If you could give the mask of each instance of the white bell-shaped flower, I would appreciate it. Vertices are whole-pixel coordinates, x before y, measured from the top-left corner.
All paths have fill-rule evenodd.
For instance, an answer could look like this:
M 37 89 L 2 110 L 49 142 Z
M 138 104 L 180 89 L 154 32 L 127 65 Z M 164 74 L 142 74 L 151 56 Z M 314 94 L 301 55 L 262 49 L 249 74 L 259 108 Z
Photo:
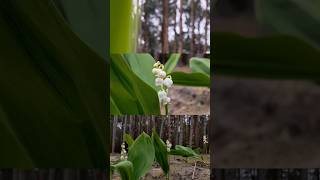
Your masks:
M 163 99 L 167 98 L 167 93 L 165 91 L 161 90 L 158 92 L 158 94 L 159 100 L 162 101 L 163 101 Z
M 172 79 L 167 77 L 166 79 L 165 77 L 165 81 L 164 79 L 163 83 L 167 88 L 170 88 L 171 87 L 173 83 Z
M 161 78 L 156 78 L 155 81 L 155 85 L 158 86 L 162 86 L 164 82 L 165 81 Z
M 169 103 L 170 103 L 171 99 L 172 98 L 166 97 L 162 99 L 163 104 L 165 105 Z
M 161 69 L 155 68 L 153 68 L 152 71 L 153 74 L 157 76 L 158 76 L 159 72 L 160 74 Z
M 166 72 L 162 70 L 160 70 L 159 74 L 158 72 L 158 77 L 163 78 L 167 77 L 166 76 Z

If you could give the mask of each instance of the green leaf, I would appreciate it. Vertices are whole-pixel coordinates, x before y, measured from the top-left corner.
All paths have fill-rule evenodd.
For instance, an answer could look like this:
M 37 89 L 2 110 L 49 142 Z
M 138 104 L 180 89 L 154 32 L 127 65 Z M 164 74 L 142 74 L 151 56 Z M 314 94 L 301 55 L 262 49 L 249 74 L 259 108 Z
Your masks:
M 199 154 L 198 154 L 193 150 L 191 148 L 182 146 L 180 145 L 176 145 L 174 150 L 173 148 L 170 152 L 171 155 L 176 155 L 184 157 L 193 157 L 198 158 L 200 157 Z
M 283 34 L 292 35 L 300 38 L 317 47 L 320 47 L 320 36 L 319 32 L 320 26 L 320 1 L 314 0 L 307 0 L 303 1 L 299 0 L 257 0 L 256 5 L 256 13 L 257 19 L 264 27 L 266 29 L 270 31 Z
M 122 180 L 137 180 L 139 179 L 135 179 L 134 174 L 133 165 L 130 161 L 124 160 L 126 161 L 122 161 L 114 165 L 111 165 L 111 167 L 118 171 L 120 175 Z
M 155 151 L 155 154 L 156 160 L 160 165 L 165 174 L 168 174 L 169 172 L 169 167 L 168 154 L 166 145 L 161 139 L 155 130 L 156 129 L 153 129 L 152 136 L 153 143 Z
M 111 54 L 110 71 L 110 96 L 113 100 L 116 107 L 120 110 L 121 114 L 134 114 L 151 115 L 155 115 L 160 114 L 160 107 L 157 93 L 152 87 L 147 84 L 136 75 L 129 66 L 123 55 L 119 54 Z M 111 114 L 118 113 L 111 111 Z
M 215 41 L 213 59 L 215 59 L 215 63 L 214 65 L 216 74 L 243 76 L 244 77 L 286 79 L 295 79 L 318 80 L 320 79 L 320 52 L 304 41 L 293 36 L 281 35 L 276 35 L 268 37 L 256 38 L 248 38 L 230 33 L 213 33 L 212 37 Z
M 155 90 L 156 90 L 160 89 L 155 86 L 155 77 L 152 72 L 153 66 L 155 64 L 155 60 L 154 59 L 150 54 L 131 53 L 129 54 L 124 54 L 124 57 L 126 61 L 129 65 L 131 70 L 142 80 L 150 86 Z
M 107 58 L 106 48 L 107 48 L 106 40 L 107 36 L 107 27 L 105 22 L 106 20 L 106 1 L 94 0 L 77 0 L 75 8 L 75 0 L 54 0 L 56 7 L 60 10 L 60 14 L 64 17 L 65 20 L 76 34 L 89 46 L 97 53 L 102 57 Z
M 192 71 L 193 72 L 197 72 L 205 74 L 208 76 L 210 76 L 210 59 L 204 58 L 200 58 L 194 57 L 190 59 L 190 67 Z
M 135 141 L 131 146 L 129 150 L 128 156 L 128 160 L 132 162 L 134 169 L 134 174 L 136 179 L 138 179 L 145 175 L 152 167 L 155 157 L 155 150 L 153 145 L 152 140 L 146 133 L 142 133 Z
M 125 134 L 125 135 L 124 137 L 126 144 L 127 142 L 129 149 L 134 142 L 134 140 L 129 134 Z
M 0 50 L 0 140 L 1 144 L 0 157 L 0 167 L 19 167 L 23 168 L 42 167 L 105 167 L 105 161 L 107 157 L 106 124 L 106 104 L 105 99 L 106 95 L 107 67 L 106 60 L 101 57 L 75 34 L 63 18 L 52 1 L 44 0 L 35 0 L 25 1 L 12 0 L 0 2 L 0 37 L 1 41 Z
M 138 29 L 138 25 L 137 27 L 139 13 L 135 11 L 139 7 L 135 7 L 134 1 L 130 0 L 110 0 L 110 53 L 122 53 L 135 52 L 136 41 Z
M 174 85 L 194 86 L 205 86 L 210 87 L 210 77 L 202 73 L 190 73 L 178 72 L 175 72 L 171 73 L 171 74 Z
M 172 54 L 171 54 L 168 60 L 165 65 L 164 69 L 165 73 L 166 71 L 168 75 L 169 74 L 173 71 L 177 64 L 179 60 L 181 55 L 176 53 Z

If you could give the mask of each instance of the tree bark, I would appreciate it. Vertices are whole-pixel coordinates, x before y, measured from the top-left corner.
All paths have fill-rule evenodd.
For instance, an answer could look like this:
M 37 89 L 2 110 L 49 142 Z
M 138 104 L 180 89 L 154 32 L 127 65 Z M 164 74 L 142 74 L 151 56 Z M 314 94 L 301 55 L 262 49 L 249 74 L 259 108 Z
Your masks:
M 190 50 L 190 56 L 192 57 L 194 55 L 195 51 L 194 52 L 195 48 L 195 0 L 191 0 L 191 5 L 190 3 L 191 9 L 190 15 L 191 23 L 191 35 Z
M 189 146 L 192 147 L 193 143 L 193 119 L 191 116 L 190 121 L 189 136 Z
M 113 123 L 112 138 L 112 153 L 116 152 L 115 151 L 115 147 L 116 135 L 117 122 L 118 118 L 117 116 L 113 116 Z
M 169 52 L 168 35 L 168 24 L 169 26 L 168 22 L 169 16 L 168 18 L 169 8 L 169 4 L 168 0 L 163 0 L 163 5 L 162 3 L 163 10 L 162 15 L 163 13 L 162 26 L 162 52 L 163 54 L 167 54 Z
M 177 17 L 177 0 L 175 0 L 173 1 L 174 5 L 174 29 L 173 27 L 174 33 L 174 41 L 173 46 L 174 52 L 177 52 L 178 48 L 176 47 L 178 47 L 177 42 L 177 37 L 178 35 L 176 27 L 177 29 L 177 19 L 176 21 Z
M 208 49 L 208 29 L 210 18 L 210 9 L 209 0 L 206 0 L 206 8 L 207 6 L 205 13 L 206 11 L 205 16 L 205 35 L 204 39 L 205 41 L 204 48 L 203 52 L 206 53 Z
M 179 15 L 179 53 L 182 54 L 183 52 L 183 38 L 184 40 L 183 25 L 182 27 L 183 22 L 181 21 L 183 21 L 182 17 L 183 13 L 183 0 L 180 0 Z

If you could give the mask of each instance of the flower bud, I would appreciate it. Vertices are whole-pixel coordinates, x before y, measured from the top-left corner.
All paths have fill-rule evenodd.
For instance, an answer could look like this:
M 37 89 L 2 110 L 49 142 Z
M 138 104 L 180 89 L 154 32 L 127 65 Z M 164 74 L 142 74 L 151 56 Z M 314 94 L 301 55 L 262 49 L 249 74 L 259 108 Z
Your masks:
M 158 86 L 162 86 L 164 82 L 162 78 L 156 78 L 155 81 L 155 85 Z
M 158 74 L 158 77 L 163 78 L 167 77 L 166 76 L 166 72 L 162 70 L 160 70 Z
M 170 78 L 165 78 L 165 80 L 163 82 L 164 85 L 169 88 L 172 86 L 173 82 Z
M 166 98 L 167 98 L 167 93 L 165 91 L 161 90 L 158 92 L 158 94 L 159 100 L 161 101 Z
M 152 71 L 153 74 L 157 76 L 158 76 L 158 75 L 161 70 L 157 68 L 153 68 Z

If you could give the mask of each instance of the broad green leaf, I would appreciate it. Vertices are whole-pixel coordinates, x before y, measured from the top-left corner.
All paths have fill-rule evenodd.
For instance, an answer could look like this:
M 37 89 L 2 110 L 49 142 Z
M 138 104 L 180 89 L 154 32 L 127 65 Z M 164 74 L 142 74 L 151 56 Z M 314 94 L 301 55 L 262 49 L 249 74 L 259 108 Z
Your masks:
M 180 145 L 176 145 L 174 150 L 173 148 L 170 152 L 171 155 L 176 155 L 184 157 L 191 157 L 200 158 L 199 154 L 198 154 L 193 150 L 191 148 L 182 146 Z
M 107 55 L 106 51 L 107 45 L 106 40 L 107 36 L 106 15 L 106 1 L 94 0 L 76 0 L 78 1 L 70 0 L 54 0 L 56 7 L 60 10 L 60 14 L 61 14 L 72 29 L 80 38 L 82 40 L 89 46 L 97 52 L 98 54 L 106 59 Z
M 155 154 L 156 160 L 160 165 L 165 174 L 168 174 L 169 172 L 169 167 L 168 154 L 166 145 L 161 139 L 155 130 L 154 128 L 152 134 L 152 139 L 155 151 Z
M 215 59 L 215 63 L 214 65 L 216 74 L 233 75 L 248 77 L 263 78 L 288 79 L 295 79 L 320 80 L 320 52 L 304 41 L 292 36 L 282 35 L 276 35 L 268 37 L 256 38 L 247 38 L 231 33 L 213 33 L 212 37 L 215 41 L 213 59 Z
M 131 146 L 128 153 L 128 160 L 132 162 L 134 169 L 134 174 L 136 179 L 138 179 L 145 175 L 152 167 L 155 157 L 155 150 L 153 145 L 152 140 L 146 133 L 142 133 L 135 141 Z
M 193 72 L 197 72 L 207 74 L 205 75 L 210 76 L 210 59 L 204 58 L 200 58 L 194 57 L 190 59 L 190 67 L 192 71 Z
M 256 5 L 256 14 L 258 22 L 262 24 L 265 29 L 270 30 L 274 32 L 283 34 L 292 35 L 303 39 L 315 46 L 320 48 L 320 35 L 319 31 L 320 27 L 320 1 L 314 0 L 257 0 Z
M 139 9 L 135 6 L 134 1 L 130 0 L 110 0 L 110 53 L 122 53 L 135 52 L 135 48 L 138 29 L 137 22 L 137 16 L 139 16 L 139 12 L 135 11 Z
M 35 0 L 25 1 L 12 0 L 8 1 L 1 1 L 0 26 L 0 37 L 1 41 L 0 50 L 0 138 L 1 145 L 0 156 L 0 167 L 21 167 L 25 168 L 40 167 L 105 167 L 105 161 L 107 153 L 106 122 L 106 86 L 107 76 L 106 60 L 99 55 L 75 34 L 52 2 L 48 0 Z
M 127 142 L 129 149 L 134 142 L 134 140 L 129 134 L 125 134 L 125 135 L 124 137 L 126 144 Z
M 111 96 L 110 99 L 110 113 L 111 111 L 113 115 L 121 115 L 121 112 L 120 111 L 113 100 Z
M 119 172 L 120 175 L 122 180 L 137 180 L 139 179 L 135 179 L 134 174 L 133 165 L 130 161 L 124 160 L 126 161 L 121 161 L 118 163 L 114 165 L 111 165 L 112 168 Z
M 111 54 L 110 73 L 110 95 L 118 109 L 120 110 L 121 114 L 132 114 L 153 115 L 160 114 L 160 107 L 158 99 L 157 93 L 152 87 L 147 84 L 136 75 L 129 66 L 123 55 L 119 54 Z M 111 112 L 112 114 L 117 112 Z
M 175 72 L 171 73 L 171 74 L 174 85 L 192 86 L 205 86 L 210 87 L 210 77 L 202 73 L 190 73 L 178 72 Z
M 167 74 L 171 73 L 174 69 L 176 66 L 179 60 L 181 55 L 179 54 L 178 54 L 174 53 L 176 54 L 171 54 L 168 60 L 165 64 L 164 71 L 168 73 Z
M 130 53 L 128 54 L 124 54 L 124 57 L 126 61 L 129 65 L 131 70 L 142 80 L 154 89 L 156 90 L 160 89 L 155 86 L 155 77 L 152 72 L 153 66 L 155 64 L 155 60 L 154 59 L 150 54 L 136 53 Z

